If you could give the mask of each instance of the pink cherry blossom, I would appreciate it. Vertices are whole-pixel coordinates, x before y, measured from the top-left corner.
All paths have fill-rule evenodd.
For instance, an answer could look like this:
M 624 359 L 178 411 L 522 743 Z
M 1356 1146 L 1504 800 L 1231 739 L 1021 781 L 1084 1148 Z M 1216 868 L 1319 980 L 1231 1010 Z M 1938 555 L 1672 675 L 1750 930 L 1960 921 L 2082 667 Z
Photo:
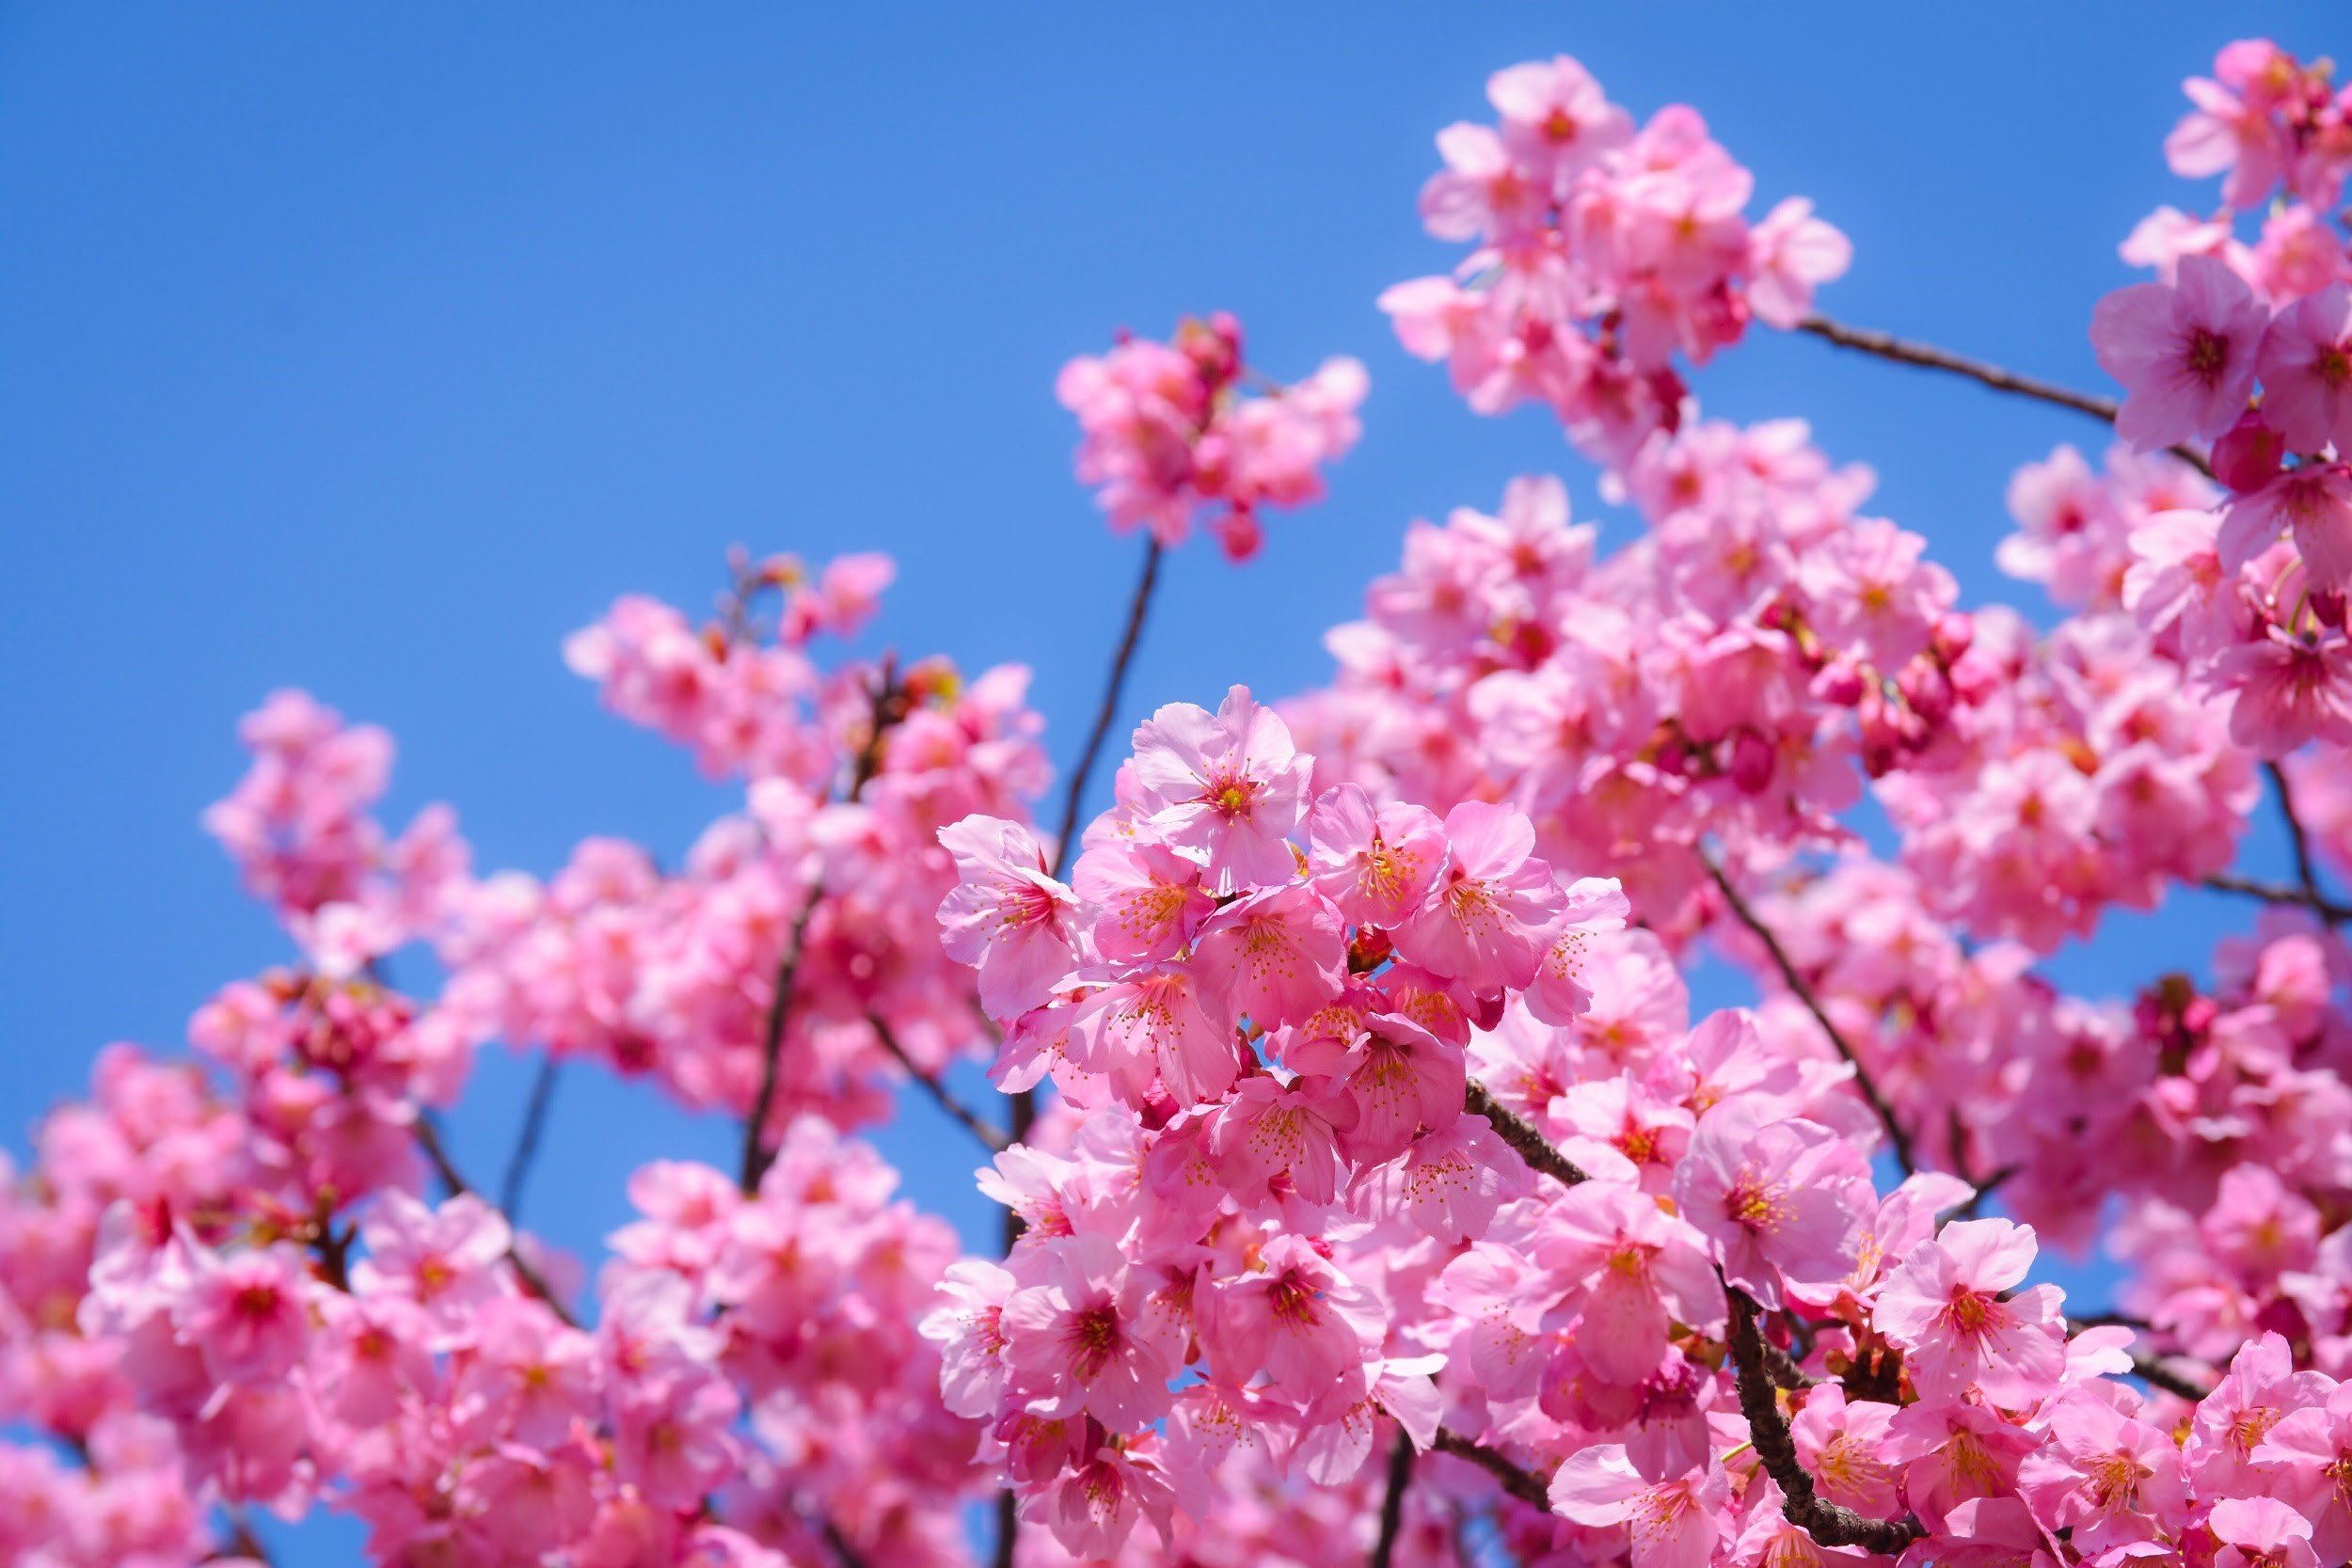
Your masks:
M 1025 827 L 992 818 L 971 817 L 940 830 L 940 841 L 955 860 L 961 880 L 939 909 L 943 943 L 949 956 L 977 969 L 982 1006 L 994 1017 L 1009 1020 L 1042 1003 L 1072 967 L 1075 956 L 1069 918 L 1075 902 L 1070 890 L 1048 876 L 1041 848 Z
M 1873 1324 L 1906 1352 L 1907 1364 L 1917 1386 L 1935 1398 L 1956 1398 L 1973 1385 L 1998 1404 L 2027 1407 L 2055 1387 L 2064 1361 L 2057 1291 L 2042 1285 L 2010 1293 L 2025 1278 L 2036 1253 L 2034 1229 L 1999 1219 L 1954 1220 L 1915 1249 L 1890 1275 L 1874 1307 Z
M 2257 351 L 2269 320 L 2243 280 L 2225 264 L 2202 256 L 2183 259 L 2174 282 L 2133 284 L 2102 299 L 2092 318 L 2091 339 L 2102 367 L 2127 388 L 2117 431 L 2141 451 L 2221 434 L 2236 421 L 2254 385 Z

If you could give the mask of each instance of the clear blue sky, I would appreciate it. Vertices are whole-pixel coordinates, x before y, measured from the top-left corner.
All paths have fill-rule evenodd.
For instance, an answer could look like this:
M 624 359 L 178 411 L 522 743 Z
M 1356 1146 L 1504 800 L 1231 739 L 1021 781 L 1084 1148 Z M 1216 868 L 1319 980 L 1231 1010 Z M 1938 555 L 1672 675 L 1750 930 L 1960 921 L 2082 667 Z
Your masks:
M 1090 707 L 1134 562 L 1068 478 L 1073 428 L 1049 393 L 1055 369 L 1124 323 L 1156 333 L 1187 309 L 1237 310 L 1260 365 L 1289 377 L 1341 351 L 1372 367 L 1365 438 L 1319 510 L 1276 519 L 1262 561 L 1237 571 L 1199 546 L 1175 561 L 1131 690 L 1134 710 L 1244 683 L 1278 694 L 1323 680 L 1322 628 L 1351 614 L 1411 516 L 1494 499 L 1512 472 L 1561 470 L 1581 514 L 1599 511 L 1590 476 L 1541 414 L 1482 421 L 1398 349 L 1372 302 L 1383 285 L 1447 263 L 1412 212 L 1440 125 L 1484 114 L 1484 77 L 1517 59 L 1574 53 L 1638 116 L 1685 99 L 1757 175 L 1759 203 L 1806 193 L 1857 245 L 1827 309 L 2089 387 L 2099 383 L 2082 330 L 2092 300 L 2128 277 L 2114 245 L 2155 203 L 2206 200 L 2164 169 L 2158 144 L 2233 23 L 2221 9 L 2186 6 L 1203 8 L 102 7 L 17 3 L 0 8 L 0 810 L 6 838 L 0 968 L 10 1016 L 0 1085 L 6 1148 L 118 1037 L 176 1050 L 193 1006 L 287 951 L 195 819 L 241 769 L 232 722 L 272 687 L 297 683 L 400 740 L 391 820 L 436 798 L 456 804 L 482 866 L 551 870 L 584 833 L 625 833 L 672 858 L 724 802 L 673 749 L 608 717 L 558 659 L 558 641 L 626 590 L 705 604 L 726 547 L 891 550 L 902 573 L 871 642 L 1031 664 L 1060 758 Z M 1708 411 L 1740 419 L 1805 414 L 1831 454 L 1878 467 L 1880 510 L 1929 536 L 1971 601 L 2018 595 L 1990 564 L 2013 465 L 2101 431 L 2074 418 L 1764 333 L 1698 380 Z M 622 1213 L 625 1173 L 655 1152 L 723 1153 L 724 1133 L 582 1077 L 565 1083 L 532 1212 L 555 1239 L 588 1252 Z M 2147 973 L 2112 949 L 2201 964 L 2218 911 L 2192 901 L 2058 966 L 2094 991 Z M 922 1198 L 986 1234 L 956 1135 L 925 1119 L 885 1141 Z M 466 1163 L 487 1174 L 502 1157 L 525 1071 L 496 1054 L 454 1132 Z M 2306 2 L 2256 13 L 2290 49 L 2326 54 L 2331 8 Z

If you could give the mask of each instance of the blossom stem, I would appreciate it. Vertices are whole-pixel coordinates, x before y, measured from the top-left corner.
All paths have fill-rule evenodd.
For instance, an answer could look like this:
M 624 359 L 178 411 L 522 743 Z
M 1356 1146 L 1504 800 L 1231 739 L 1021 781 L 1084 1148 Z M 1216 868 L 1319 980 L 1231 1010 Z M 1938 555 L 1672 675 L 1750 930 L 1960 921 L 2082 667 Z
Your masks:
M 936 1075 L 924 1070 L 914 1062 L 895 1035 L 878 1015 L 868 1012 L 866 1021 L 885 1051 L 897 1060 L 912 1080 L 923 1088 L 939 1107 L 967 1130 L 982 1145 L 993 1152 L 1001 1151 L 1006 1146 L 1005 1136 L 955 1098 Z
M 2262 881 L 2227 873 L 2216 873 L 2203 879 L 2202 885 L 2212 890 L 2241 895 L 2277 905 L 2300 907 L 2312 910 L 2332 926 L 2352 922 L 2352 908 L 2304 889 Z
M 421 1115 L 414 1123 L 415 1139 L 442 1183 L 453 1196 L 473 1194 L 474 1190 L 453 1164 L 434 1124 Z M 567 1326 L 579 1327 L 577 1319 L 564 1304 L 548 1280 L 521 1254 L 511 1239 L 505 1258 L 523 1284 L 548 1307 Z
M 1788 1421 L 1781 1411 L 1758 1324 L 1756 1305 L 1744 1292 L 1726 1287 L 1731 1317 L 1730 1349 L 1737 1367 L 1736 1380 L 1740 1407 L 1748 1423 L 1751 1441 L 1760 1464 L 1781 1488 L 1784 1516 L 1826 1548 L 1857 1545 L 1875 1554 L 1895 1557 L 1924 1532 L 1915 1519 L 1874 1519 L 1818 1497 L 1812 1478 L 1800 1462 Z
M 1909 1135 L 1849 1041 L 1831 1020 L 1820 999 L 1772 930 L 1740 894 L 1715 853 L 1702 844 L 1695 852 L 1736 918 L 1761 942 L 1785 985 L 1808 1010 L 1837 1053 L 1854 1073 L 1856 1085 L 1883 1127 L 1899 1165 L 1906 1177 L 1915 1173 L 1916 1166 Z
M 1502 1104 L 1485 1085 L 1473 1078 L 1466 1081 L 1465 1110 L 1486 1119 L 1498 1133 L 1533 1169 L 1560 1182 L 1563 1186 L 1573 1186 L 1589 1179 L 1588 1174 L 1554 1148 L 1536 1127 Z
M 524 1118 L 501 1178 L 500 1202 L 511 1224 L 518 1216 L 523 1190 L 535 1157 L 560 1071 L 560 1061 L 551 1052 L 543 1055 L 529 1096 Z
M 1391 1568 L 1403 1520 L 1404 1500 L 1411 1480 L 1415 1451 L 1409 1434 L 1400 1430 L 1391 1450 L 1376 1537 L 1367 1568 Z
M 815 878 L 794 921 L 779 968 L 762 1037 L 762 1075 L 744 1127 L 739 1186 L 746 1196 L 754 1195 L 775 1156 L 764 1134 L 779 1084 L 783 1040 L 793 1004 L 809 927 L 826 890 L 822 873 Z M 890 725 L 904 715 L 894 661 L 886 655 L 872 695 L 868 734 L 857 756 L 846 798 L 855 801 L 879 769 L 882 742 Z
M 2112 425 L 2122 408 L 2119 400 L 2082 392 L 2006 370 L 2002 367 L 1872 329 L 1851 326 L 1815 312 L 1798 324 L 1798 329 L 1837 345 L 1899 363 L 1962 375 L 1997 391 L 2043 402 L 2093 417 Z M 2172 453 L 2210 476 L 2212 471 L 2207 457 L 2188 447 L 2173 447 Z

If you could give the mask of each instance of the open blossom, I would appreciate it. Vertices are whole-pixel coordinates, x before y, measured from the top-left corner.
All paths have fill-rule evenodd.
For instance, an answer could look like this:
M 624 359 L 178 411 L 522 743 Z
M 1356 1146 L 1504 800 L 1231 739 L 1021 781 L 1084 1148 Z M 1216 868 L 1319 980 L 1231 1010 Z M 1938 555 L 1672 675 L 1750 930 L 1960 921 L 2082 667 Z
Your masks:
M 302 1362 L 310 1333 L 306 1276 L 300 1259 L 285 1247 L 274 1247 L 222 1257 L 199 1248 L 185 1301 L 174 1311 L 174 1323 L 183 1338 L 199 1351 L 209 1370 L 225 1384 L 252 1385 L 278 1383 Z
M 1852 1266 L 1856 1236 L 1867 1196 L 1867 1173 L 1853 1147 L 1815 1122 L 1772 1117 L 1756 1096 L 1737 1096 L 1700 1117 L 1677 1180 L 1677 1197 L 1681 1215 L 1718 1244 L 1725 1277 L 1769 1306 L 1779 1300 L 1780 1279 L 1814 1284 L 1841 1278 Z
M 2233 499 L 2226 511 L 2217 543 L 2222 566 L 2233 572 L 2246 566 L 2282 533 L 2293 540 L 2314 586 L 2352 590 L 2352 469 L 2340 463 L 2305 464 L 2273 479 L 2253 493 Z
M 1577 1346 L 1586 1365 L 1604 1377 L 1622 1384 L 1636 1384 L 1654 1372 L 1666 1347 L 1669 1323 L 1706 1324 L 1720 1322 L 1724 1309 L 1722 1288 L 1708 1259 L 1704 1242 L 1688 1225 L 1665 1215 L 1649 1197 L 1611 1183 L 1589 1180 L 1574 1189 L 1547 1215 L 1531 1255 L 1565 1285 L 1563 1303 L 1581 1312 Z
M 2054 1389 L 2064 1364 L 2063 1336 L 2058 1314 L 2060 1293 L 2052 1286 L 2016 1290 L 2032 1265 L 2037 1244 L 2033 1228 L 1999 1219 L 1954 1220 L 1915 1250 L 1890 1275 L 1874 1307 L 1874 1325 L 1906 1352 L 1906 1363 L 1922 1392 L 1933 1398 L 1957 1398 L 1973 1385 L 1998 1404 L 2027 1406 Z
M 1549 1490 L 1553 1511 L 1579 1524 L 1600 1527 L 1623 1524 L 1629 1535 L 1633 1568 L 1703 1568 L 1714 1559 L 1728 1486 L 1723 1470 L 1711 1465 L 1691 1473 L 1661 1480 L 1645 1477 L 1620 1444 L 1590 1447 L 1570 1457 L 1553 1476 Z
M 1142 812 L 1158 840 L 1200 862 L 1214 891 L 1226 892 L 1289 880 L 1296 867 L 1287 836 L 1304 816 L 1309 765 L 1300 758 L 1280 718 L 1253 701 L 1246 688 L 1234 687 L 1214 715 L 1191 704 L 1168 704 L 1136 732 L 1136 770 Z
M 1345 966 L 1345 943 L 1338 910 L 1310 886 L 1296 883 L 1249 894 L 1223 907 L 1202 923 L 1195 942 L 1194 962 L 1232 1014 L 1244 1015 L 1263 1029 L 1303 1021 L 1339 992 Z
M 2352 1473 L 2352 1385 L 2341 1385 L 2328 1394 L 2326 1402 L 2282 1415 L 2255 1447 L 2253 1457 L 2270 1483 L 2265 1490 L 2292 1504 L 2312 1525 L 2312 1549 L 2325 1561 L 2339 1561 L 2352 1555 L 2352 1493 L 2347 1493 L 2343 1480 Z
M 2092 318 L 2091 339 L 2100 362 L 2128 391 L 2116 423 L 2119 434 L 2142 450 L 2221 435 L 2237 420 L 2253 388 L 2258 349 L 2269 318 L 2244 281 L 2224 262 L 2206 257 L 2184 258 L 2174 282 L 2132 284 L 2101 299 Z
M 977 969 L 982 1006 L 993 1018 L 1011 1019 L 1042 1003 L 1073 965 L 1074 952 L 1070 918 L 1075 901 L 1070 890 L 1047 875 L 1042 854 L 1032 833 L 1019 824 L 976 816 L 940 830 L 939 840 L 954 858 L 961 879 L 939 910 L 943 943 L 949 956 Z
M 1534 832 L 1523 815 L 1501 806 L 1467 800 L 1448 813 L 1444 825 L 1452 860 L 1420 910 L 1393 932 L 1399 953 L 1442 976 L 1459 980 L 1476 993 L 1489 993 L 1528 986 L 1541 966 L 1551 931 L 1567 906 L 1548 864 L 1534 856 Z
M 1540 1022 L 1565 1025 L 1586 1012 L 1594 1000 L 1585 972 L 1595 935 L 1623 930 L 1631 909 L 1616 879 L 1582 878 L 1564 889 L 1564 908 L 1534 979 L 1526 995 L 1529 1009 Z
M 1085 1412 L 1114 1431 L 1130 1432 L 1168 1412 L 1167 1382 L 1176 1369 L 1168 1349 L 1145 1312 L 1145 1281 L 1129 1268 L 1112 1243 L 1097 1235 L 1078 1235 L 1045 1242 L 1039 1280 L 1008 1296 L 999 1316 L 1007 1360 L 1018 1383 L 1038 1389 L 1039 1414 L 1061 1419 Z
M 2264 391 L 2262 420 L 2280 433 L 2292 451 L 2313 454 L 2332 445 L 2340 456 L 2352 456 L 2352 289 L 2339 282 L 2296 302 L 2271 320 L 2264 339 L 2259 362 Z
M 1377 1349 L 1382 1328 L 1373 1297 L 1347 1277 L 1305 1237 L 1284 1235 L 1267 1243 L 1251 1271 L 1223 1283 L 1201 1307 L 1203 1332 L 1211 1337 L 1224 1364 L 1236 1367 L 1263 1367 L 1276 1386 L 1311 1395 L 1356 1370 Z
M 1418 909 L 1446 862 L 1447 841 L 1440 821 L 1426 809 L 1402 801 L 1375 806 L 1361 786 L 1346 783 L 1318 798 L 1307 819 L 1314 886 L 1352 923 L 1388 928 L 1397 927 Z

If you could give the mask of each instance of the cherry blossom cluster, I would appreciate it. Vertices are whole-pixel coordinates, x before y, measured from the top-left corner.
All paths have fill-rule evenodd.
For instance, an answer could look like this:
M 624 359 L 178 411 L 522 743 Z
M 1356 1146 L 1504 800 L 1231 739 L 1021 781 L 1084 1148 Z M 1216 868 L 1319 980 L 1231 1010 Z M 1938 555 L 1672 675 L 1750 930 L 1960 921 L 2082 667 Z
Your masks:
M 2123 245 L 2125 259 L 2158 269 L 2160 279 L 2123 288 L 2100 302 L 2090 331 L 2101 363 L 2126 389 L 2116 427 L 2137 450 L 2210 442 L 2210 467 L 2229 496 L 2153 518 L 2127 541 L 2142 568 L 2126 602 L 2176 648 L 2202 683 L 2234 699 L 2233 726 L 2241 742 L 2274 758 L 2310 740 L 2352 741 L 2352 636 L 2346 633 L 2346 593 L 2352 590 L 2352 270 L 2346 232 L 2329 216 L 2352 166 L 2352 98 L 2331 87 L 2326 63 L 2306 67 L 2267 40 L 2233 42 L 2217 57 L 2215 77 L 2186 84 L 2194 107 L 2166 145 L 2173 171 L 2190 178 L 2224 174 L 2220 211 L 2202 221 L 2164 208 Z M 2272 203 L 2254 244 L 2239 239 L 2237 216 Z
M 1453 273 L 1397 284 L 1380 298 L 1408 352 L 1448 364 L 1455 388 L 1485 414 L 1531 401 L 1550 406 L 1586 453 L 1613 463 L 1630 456 L 1652 432 L 1677 428 L 1685 392 L 1676 356 L 1696 366 L 1742 337 L 1751 319 L 1790 329 L 1806 316 L 1815 287 L 1845 273 L 1851 246 L 1802 198 L 1789 198 L 1754 225 L 1745 216 L 1755 179 L 1709 136 L 1704 119 L 1687 104 L 1669 105 L 1638 129 L 1578 61 L 1564 55 L 1495 72 L 1486 88 L 1497 124 L 1454 123 L 1437 137 L 1445 167 L 1422 188 L 1421 213 L 1433 237 L 1475 245 Z
M 1402 571 L 1372 584 L 1367 621 L 1338 627 L 1327 639 L 1341 664 L 1335 685 L 1284 708 L 1321 756 L 1319 784 L 1343 780 L 1441 806 L 1459 800 L 1510 798 L 1534 819 L 1546 855 L 1560 863 L 1617 867 L 1639 906 L 1661 926 L 1687 930 L 1703 913 L 1690 898 L 1707 880 L 1694 850 L 1710 834 L 1768 853 L 1842 840 L 1836 816 L 1859 799 L 1865 774 L 1936 765 L 1950 754 L 1954 713 L 1990 692 L 1949 574 L 1925 558 L 1920 538 L 1857 511 L 1873 483 L 1866 469 L 1832 467 L 1794 422 L 1743 430 L 1707 420 L 1653 439 L 1615 486 L 1649 515 L 1651 530 L 1610 557 L 1597 557 L 1595 527 L 1570 524 L 1565 487 L 1554 479 L 1515 480 L 1497 516 L 1459 509 L 1442 528 L 1416 523 L 1407 534 Z
M 1500 1526 L 1526 1549 L 1653 1565 L 1811 1560 L 1823 1544 L 1785 1493 L 1784 1447 L 1827 1499 L 1939 1562 L 1977 1546 L 2106 1561 L 2201 1543 L 2335 1550 L 2333 1374 L 2299 1371 L 2253 1299 L 2216 1335 L 2239 1351 L 2184 1450 L 2171 1434 L 2181 1412 L 2125 1386 L 2130 1328 L 2071 1329 L 2055 1287 L 2026 1286 L 2036 1232 L 2007 1218 L 1974 1218 L 1971 1182 L 1931 1172 L 1879 1196 L 1869 1167 L 1880 1129 L 1838 1059 L 1783 1013 L 1718 1012 L 1692 1028 L 1674 969 L 1608 879 L 1565 880 L 1534 854 L 1534 827 L 1510 807 L 1465 801 L 1444 816 L 1341 783 L 1318 793 L 1283 724 L 1237 688 L 1216 714 L 1176 704 L 1139 728 L 1115 808 L 1091 827 L 1069 885 L 1048 877 L 1040 846 L 1017 824 L 977 818 L 947 831 L 963 880 L 941 911 L 945 941 L 971 963 L 1007 1037 L 996 1074 L 1012 1087 L 1050 1073 L 1069 1111 L 1048 1136 L 1001 1154 L 982 1184 L 1024 1222 L 1006 1263 L 959 1263 L 927 1331 L 945 1345 L 950 1407 L 993 1423 L 987 1452 L 1010 1477 L 1025 1513 L 1078 1554 L 1108 1553 L 1142 1528 L 1180 1550 L 1230 1463 L 1311 1486 L 1360 1478 L 1391 1421 L 1426 1449 L 1443 1430 L 1542 1476 L 1548 1513 L 1505 1509 Z M 2335 1045 L 2284 1039 L 2267 1096 L 2246 1061 L 2180 1060 L 2177 1094 L 2148 1085 L 2144 1117 L 2196 1095 L 2249 1123 L 2235 1138 L 2341 1204 L 2352 1145 Z M 2246 1189 L 2206 1217 L 2276 1282 L 2320 1255 L 2319 1209 L 2272 1198 L 2278 1178 L 2191 1134 L 2137 1190 Z M 2314 1299 L 2300 1333 L 2341 1334 L 2347 1286 L 2341 1270 L 2293 1286 Z M 2280 1119 L 2280 1071 L 2333 1091 Z M 2251 1406 L 2310 1433 L 2299 1449 L 2238 1418 Z M 1466 1468 L 1438 1472 L 1438 1493 L 1478 1499 L 1485 1481 Z M 2167 1333 L 2187 1324 L 2175 1287 L 2158 1311 Z M 2063 1114 L 2047 1081 L 2017 1095 Z M 1781 1346 L 1768 1375 L 1759 1317 Z
M 1356 412 L 1369 388 L 1364 368 L 1353 358 L 1334 357 L 1301 382 L 1286 386 L 1261 384 L 1244 359 L 1240 324 L 1229 312 L 1185 320 L 1167 343 L 1123 334 L 1107 355 L 1072 358 L 1057 379 L 1056 395 L 1076 416 L 1083 436 L 1075 462 L 1078 480 L 1093 485 L 1115 531 L 1145 527 L 1161 546 L 1182 545 L 1202 515 L 1228 559 L 1242 562 L 1263 545 L 1262 508 L 1299 506 L 1324 495 L 1323 467 L 1343 456 L 1361 434 Z
M 245 721 L 251 770 L 205 817 L 294 951 L 198 1009 L 183 1061 L 113 1045 L 0 1188 L 0 1559 L 39 1568 L 267 1563 L 274 1523 L 341 1512 L 398 1568 L 824 1568 L 1091 1565 L 1766 1568 L 1827 1562 L 2318 1568 L 2352 1552 L 2352 910 L 2327 879 L 2351 875 L 2352 254 L 2329 216 L 2352 167 L 2352 97 L 2267 42 L 2228 47 L 2168 149 L 2180 174 L 2225 177 L 2217 215 L 2152 217 L 2125 247 L 2159 276 L 2100 305 L 2091 340 L 2127 391 L 2102 467 L 2067 446 L 2016 472 L 1999 564 L 2045 590 L 2061 619 L 1962 605 L 1954 578 L 1796 423 L 1706 420 L 1683 376 L 1762 321 L 1867 341 L 1807 312 L 1847 248 L 1799 199 L 1749 225 L 1750 177 L 1677 105 L 1637 130 L 1572 60 L 1511 68 L 1488 84 L 1500 124 L 1448 129 L 1422 217 L 1470 259 L 1383 299 L 1409 349 L 1448 362 L 1474 408 L 1549 403 L 1637 524 L 1608 552 L 1554 478 L 1513 480 L 1498 510 L 1417 524 L 1331 646 L 1333 681 L 1280 705 L 1167 704 L 1136 731 L 1106 811 L 1057 845 L 1031 819 L 1048 774 L 1024 670 L 827 653 L 871 620 L 896 568 L 882 556 L 735 558 L 711 617 L 631 595 L 564 646 L 613 711 L 675 741 L 738 797 L 681 857 L 591 837 L 551 876 L 479 871 L 448 807 L 385 828 L 390 740 L 288 691 Z M 1279 389 L 1253 377 L 1224 316 L 1066 367 L 1083 483 L 1154 541 L 1104 711 L 1107 728 L 1165 546 L 1203 520 L 1236 560 L 1353 444 L 1364 374 L 1346 359 Z M 634 1210 L 590 1274 L 469 1185 L 438 1123 L 496 1043 L 634 1078 L 740 1129 L 740 1168 L 666 1161 L 612 1176 Z M 919 1089 L 989 1148 L 978 1187 L 1007 1212 L 1006 1249 L 970 1257 L 855 1132 Z M 2194 886 L 2264 901 L 2260 915 L 2111 1001 L 2069 994 L 2043 960 Z M 2113 1300 L 2072 1305 L 2035 1267 L 2104 1243 L 2125 1272 Z M 2284 813 L 2293 882 L 2241 876 L 2235 860 L 2266 797 Z M 1702 942 L 1756 980 L 1753 1007 L 1692 1007 Z M 986 1060 L 1008 1114 L 961 1104 L 948 1068 Z M 1101 728 L 1066 789 L 1076 824 Z

